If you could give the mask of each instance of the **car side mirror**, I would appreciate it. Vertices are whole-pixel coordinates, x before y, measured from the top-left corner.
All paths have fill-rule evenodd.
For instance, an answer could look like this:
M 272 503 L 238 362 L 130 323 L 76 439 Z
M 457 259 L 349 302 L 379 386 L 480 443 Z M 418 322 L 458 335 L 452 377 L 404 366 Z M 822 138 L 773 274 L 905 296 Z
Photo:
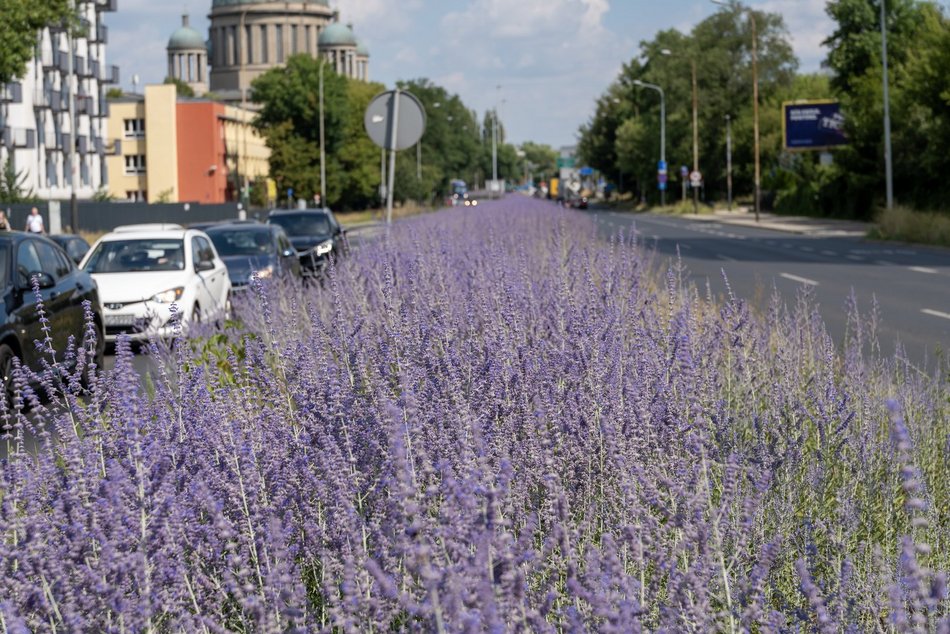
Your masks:
M 33 271 L 28 274 L 29 281 L 26 286 L 21 287 L 21 290 L 28 290 L 32 289 L 32 281 L 35 277 L 40 289 L 47 289 L 55 286 L 55 281 L 51 275 L 42 271 Z
M 200 260 L 196 265 L 196 272 L 204 272 L 214 270 L 215 266 L 214 262 L 211 260 Z
M 282 253 L 283 258 L 284 257 L 291 257 L 296 255 L 296 251 L 293 249 L 285 249 Z

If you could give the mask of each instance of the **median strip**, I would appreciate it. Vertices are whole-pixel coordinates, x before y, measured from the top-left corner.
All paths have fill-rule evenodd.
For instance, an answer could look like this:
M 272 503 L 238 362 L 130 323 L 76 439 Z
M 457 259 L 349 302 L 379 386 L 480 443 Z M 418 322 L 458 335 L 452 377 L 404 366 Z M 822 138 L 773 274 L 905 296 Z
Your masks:
M 787 273 L 781 273 L 780 277 L 803 284 L 811 286 L 818 286 L 819 282 Z

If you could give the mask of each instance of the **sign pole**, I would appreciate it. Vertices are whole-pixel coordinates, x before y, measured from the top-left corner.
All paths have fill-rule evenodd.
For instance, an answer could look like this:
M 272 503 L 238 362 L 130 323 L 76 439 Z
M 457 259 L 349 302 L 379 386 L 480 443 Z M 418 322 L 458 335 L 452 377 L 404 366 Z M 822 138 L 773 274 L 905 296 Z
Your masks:
M 400 90 L 397 88 L 393 93 L 390 118 L 391 125 L 390 148 L 390 159 L 388 179 L 387 204 L 387 225 L 391 225 L 392 217 L 394 194 L 394 181 L 396 162 L 396 151 L 398 136 Z

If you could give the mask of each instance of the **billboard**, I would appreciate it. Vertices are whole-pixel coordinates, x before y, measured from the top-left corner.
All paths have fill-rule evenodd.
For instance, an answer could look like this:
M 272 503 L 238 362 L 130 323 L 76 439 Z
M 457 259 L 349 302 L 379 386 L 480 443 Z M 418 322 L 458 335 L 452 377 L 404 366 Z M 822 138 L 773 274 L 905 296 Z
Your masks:
M 844 128 L 845 119 L 840 110 L 840 103 L 836 101 L 824 100 L 822 101 L 806 101 L 788 102 L 783 104 L 783 134 L 785 149 L 791 151 L 824 150 L 848 144 Z

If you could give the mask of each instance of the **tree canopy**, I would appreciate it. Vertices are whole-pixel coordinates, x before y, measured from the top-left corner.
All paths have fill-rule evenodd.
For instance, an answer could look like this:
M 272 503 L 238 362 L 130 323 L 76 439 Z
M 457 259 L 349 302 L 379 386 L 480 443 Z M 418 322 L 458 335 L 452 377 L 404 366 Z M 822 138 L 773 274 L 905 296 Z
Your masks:
M 37 40 L 37 33 L 46 26 L 71 23 L 71 15 L 68 0 L 43 0 L 39 2 L 32 0 L 0 0 L 0 43 L 0 84 L 7 83 L 20 77 L 25 73 L 27 63 L 33 58 Z

